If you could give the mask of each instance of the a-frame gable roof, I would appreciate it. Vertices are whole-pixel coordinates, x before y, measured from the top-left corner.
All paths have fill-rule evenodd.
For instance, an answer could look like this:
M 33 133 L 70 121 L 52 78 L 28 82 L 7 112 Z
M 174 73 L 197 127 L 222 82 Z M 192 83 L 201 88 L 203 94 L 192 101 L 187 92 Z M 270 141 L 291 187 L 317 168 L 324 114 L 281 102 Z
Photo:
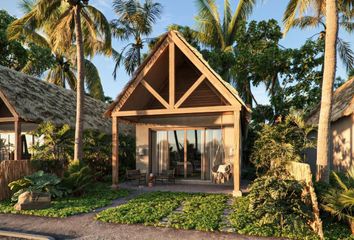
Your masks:
M 126 85 L 113 103 L 111 104 L 106 112 L 106 116 L 111 116 L 113 111 L 119 111 L 126 101 L 134 91 L 138 84 L 142 82 L 146 83 L 143 79 L 144 75 L 153 67 L 157 60 L 161 55 L 169 46 L 172 43 L 183 52 L 196 67 L 202 72 L 205 77 L 216 89 L 218 91 L 229 101 L 235 103 L 239 103 L 246 111 L 251 112 L 251 111 L 242 100 L 234 87 L 227 82 L 223 80 L 221 76 L 214 71 L 200 53 L 186 41 L 178 31 L 170 31 L 162 36 L 159 42 L 155 46 L 149 55 L 135 72 L 132 78 Z M 161 102 L 165 104 L 162 98 Z

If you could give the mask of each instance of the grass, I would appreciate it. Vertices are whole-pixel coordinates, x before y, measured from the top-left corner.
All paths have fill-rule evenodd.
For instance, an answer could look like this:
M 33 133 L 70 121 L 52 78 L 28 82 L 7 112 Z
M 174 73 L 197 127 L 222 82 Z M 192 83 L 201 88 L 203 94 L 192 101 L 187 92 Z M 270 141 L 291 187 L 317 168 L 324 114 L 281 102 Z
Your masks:
M 228 198 L 226 195 L 216 194 L 202 194 L 190 196 L 186 199 L 183 204 L 183 212 L 174 212 L 168 217 L 169 221 L 169 225 L 175 228 L 180 229 L 194 229 L 204 231 L 213 231 L 217 230 L 221 227 L 222 217 L 223 212 L 226 207 L 226 202 Z
M 183 193 L 161 192 L 154 192 L 152 193 L 148 193 L 141 195 L 125 204 L 119 206 L 114 208 L 110 208 L 101 212 L 97 214 L 96 219 L 104 222 L 117 223 L 123 223 L 130 224 L 141 223 L 147 225 L 158 225 L 159 221 L 163 218 L 169 215 L 172 211 L 178 207 L 181 203 L 189 194 Z
M 18 211 L 13 208 L 14 203 L 8 201 L 4 201 L 0 202 L 0 213 L 6 213 L 21 214 L 38 216 L 51 217 L 59 217 L 61 218 L 83 213 L 87 213 L 91 212 L 95 209 L 103 207 L 113 203 L 111 202 L 115 199 L 127 196 L 130 192 L 127 190 L 112 190 L 109 185 L 100 183 L 98 183 L 91 187 L 84 196 L 76 197 L 70 197 L 54 200 L 51 203 L 51 207 L 46 209 L 36 210 L 26 210 Z

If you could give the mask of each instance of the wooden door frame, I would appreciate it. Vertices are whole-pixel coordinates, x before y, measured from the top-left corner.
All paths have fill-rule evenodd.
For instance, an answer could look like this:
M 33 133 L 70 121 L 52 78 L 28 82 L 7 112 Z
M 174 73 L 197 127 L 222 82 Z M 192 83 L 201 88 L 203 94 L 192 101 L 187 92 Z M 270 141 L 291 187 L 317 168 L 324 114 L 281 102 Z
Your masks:
M 153 166 L 152 146 L 153 148 L 152 137 L 152 132 L 164 131 L 168 134 L 168 131 L 173 131 L 177 130 L 178 131 L 183 130 L 184 132 L 184 156 L 183 160 L 184 164 L 184 179 L 188 179 L 187 158 L 187 149 L 186 145 L 187 139 L 187 130 L 203 130 L 201 138 L 202 143 L 201 145 L 202 149 L 201 160 L 201 175 L 199 180 L 212 181 L 212 179 L 206 180 L 205 179 L 205 175 L 207 174 L 211 175 L 211 169 L 209 169 L 209 173 L 206 173 L 205 165 L 206 159 L 205 155 L 206 137 L 206 130 L 216 130 L 221 129 L 217 127 L 152 127 L 148 129 L 148 145 L 149 149 L 148 162 L 148 167 L 149 173 L 152 173 L 153 169 L 152 164 Z M 224 136 L 225 132 L 225 128 L 221 128 L 222 143 L 225 147 L 225 140 Z M 168 140 L 168 136 L 167 137 L 167 142 Z

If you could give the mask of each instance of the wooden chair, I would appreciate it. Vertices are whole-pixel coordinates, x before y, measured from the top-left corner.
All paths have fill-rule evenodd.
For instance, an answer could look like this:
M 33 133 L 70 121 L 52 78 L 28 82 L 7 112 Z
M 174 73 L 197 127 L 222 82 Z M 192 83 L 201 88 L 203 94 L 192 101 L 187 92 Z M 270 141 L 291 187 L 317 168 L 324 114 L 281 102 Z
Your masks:
M 137 180 L 139 185 L 141 184 L 139 183 L 143 183 L 146 184 L 146 173 L 142 173 L 139 169 L 137 170 L 128 170 L 127 168 L 126 173 L 126 177 L 125 175 L 126 180 L 133 180 L 131 181 Z
M 175 169 L 170 169 L 172 170 L 162 170 L 162 173 L 156 175 L 155 180 L 156 181 L 161 181 L 159 182 L 164 183 L 164 181 L 171 182 L 173 182 L 175 185 Z

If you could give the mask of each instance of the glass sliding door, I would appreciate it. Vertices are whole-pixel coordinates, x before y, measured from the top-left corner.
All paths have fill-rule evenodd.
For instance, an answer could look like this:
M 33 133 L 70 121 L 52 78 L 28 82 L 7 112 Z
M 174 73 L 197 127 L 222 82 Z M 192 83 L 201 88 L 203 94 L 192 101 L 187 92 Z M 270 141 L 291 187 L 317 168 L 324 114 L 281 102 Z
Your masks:
M 171 168 L 171 169 L 175 169 L 176 178 L 177 177 L 185 177 L 184 166 L 184 160 L 185 156 L 184 152 L 185 146 L 185 131 L 183 130 L 170 130 L 172 131 L 168 131 L 168 138 L 169 148 L 168 146 L 169 154 L 169 160 Z
M 211 174 L 212 170 L 216 171 L 218 169 L 216 169 L 219 165 L 224 163 L 225 161 L 225 152 L 224 146 L 222 140 L 222 130 L 220 129 L 206 129 L 205 132 L 206 137 L 205 142 L 205 153 L 204 168 L 203 172 L 204 174 L 203 179 L 207 180 L 211 180 Z
M 180 178 L 202 180 L 211 180 L 211 173 L 212 169 L 217 167 L 225 162 L 225 154 L 222 139 L 222 129 L 169 129 L 165 130 L 151 131 L 151 155 L 152 159 L 151 164 L 151 171 L 156 174 L 161 173 L 165 170 L 170 170 L 174 169 L 176 177 Z
M 187 146 L 186 163 L 187 167 L 186 169 L 188 178 L 199 179 L 200 181 L 202 174 L 201 176 L 202 170 L 202 163 L 203 145 L 203 141 L 202 137 L 204 132 L 204 130 L 186 130 L 187 140 L 186 144 Z

